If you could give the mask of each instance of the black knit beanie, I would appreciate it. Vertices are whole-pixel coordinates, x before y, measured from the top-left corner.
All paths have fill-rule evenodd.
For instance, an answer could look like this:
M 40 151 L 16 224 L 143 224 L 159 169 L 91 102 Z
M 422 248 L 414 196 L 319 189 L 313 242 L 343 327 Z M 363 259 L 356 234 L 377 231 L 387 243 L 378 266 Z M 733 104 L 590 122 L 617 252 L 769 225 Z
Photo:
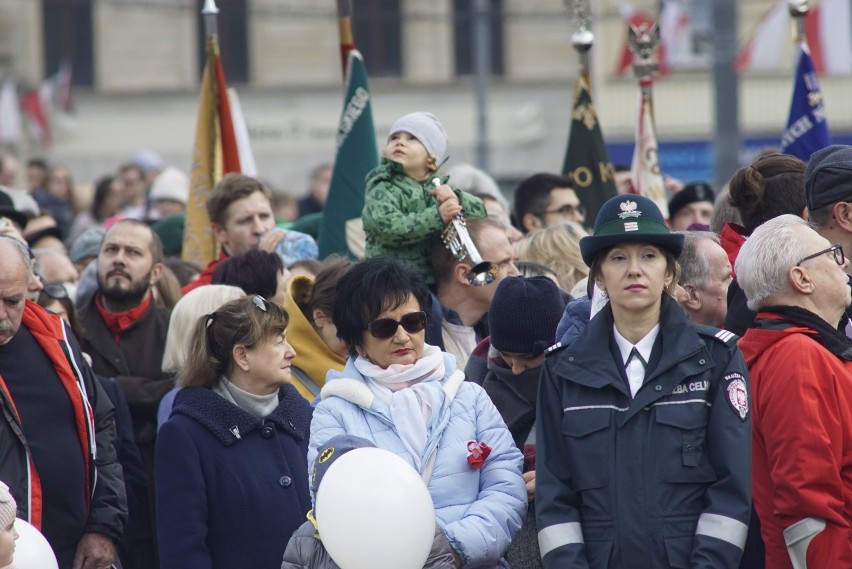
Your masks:
M 491 302 L 488 312 L 488 321 L 491 345 L 496 349 L 503 352 L 539 355 L 548 347 L 554 343 L 555 331 L 564 311 L 565 303 L 558 287 L 551 279 L 542 276 L 528 277 L 506 277 L 499 285 Z

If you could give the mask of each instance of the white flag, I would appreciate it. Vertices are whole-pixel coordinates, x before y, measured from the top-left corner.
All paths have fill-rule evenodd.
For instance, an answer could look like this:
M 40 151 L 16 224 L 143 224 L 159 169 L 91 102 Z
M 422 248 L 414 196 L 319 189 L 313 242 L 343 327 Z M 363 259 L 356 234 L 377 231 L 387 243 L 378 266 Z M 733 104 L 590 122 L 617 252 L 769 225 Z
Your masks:
M 249 176 L 257 177 L 258 173 L 256 164 L 251 146 L 248 129 L 241 108 L 237 93 L 234 88 L 229 87 L 227 91 L 235 137 L 237 146 L 242 173 Z
M 646 98 L 640 91 L 640 100 L 638 118 L 635 136 L 635 145 L 631 168 L 631 179 L 635 193 L 642 195 L 655 202 L 666 220 L 668 217 L 668 207 L 665 190 L 658 159 L 658 146 L 654 123 L 652 106 L 650 96 Z
M 12 80 L 6 80 L 0 88 L 0 144 L 15 144 L 20 140 L 22 133 L 22 118 L 16 83 Z

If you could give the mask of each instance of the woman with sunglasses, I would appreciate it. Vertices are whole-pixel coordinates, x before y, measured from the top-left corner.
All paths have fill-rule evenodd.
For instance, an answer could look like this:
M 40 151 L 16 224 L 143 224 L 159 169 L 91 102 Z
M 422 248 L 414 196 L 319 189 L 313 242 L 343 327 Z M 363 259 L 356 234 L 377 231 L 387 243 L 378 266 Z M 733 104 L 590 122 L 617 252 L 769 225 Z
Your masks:
M 420 274 L 400 262 L 383 256 L 357 263 L 340 279 L 332 316 L 338 335 L 349 347 L 350 356 L 342 373 L 330 371 L 312 420 L 308 462 L 312 464 L 320 448 L 335 435 L 348 434 L 368 439 L 378 447 L 395 453 L 420 472 L 433 499 L 437 520 L 453 551 L 457 567 L 468 565 L 487 568 L 508 567 L 503 557 L 514 534 L 518 531 L 526 504 L 526 491 L 521 473 L 522 455 L 486 393 L 477 385 L 464 381 L 464 374 L 456 368 L 455 357 L 425 343 L 426 316 L 432 303 L 428 287 Z
M 620 195 L 605 202 L 597 217 L 593 235 L 580 239 L 581 252 L 590 269 L 589 278 L 609 299 L 569 347 L 554 347 L 546 357 L 539 386 L 536 429 L 536 508 L 540 549 L 545 568 L 632 569 L 658 568 L 727 569 L 738 567 L 747 535 L 751 498 L 751 429 L 747 369 L 732 332 L 691 323 L 671 295 L 684 236 L 671 233 L 654 202 L 639 195 Z
M 301 525 L 310 506 L 306 460 L 311 407 L 290 383 L 290 365 L 295 353 L 285 337 L 289 317 L 283 308 L 257 295 L 235 299 L 199 319 L 192 332 L 186 364 L 177 377 L 182 388 L 176 396 L 172 413 L 157 436 L 155 469 L 158 543 L 161 569 L 210 568 L 229 569 L 279 567 L 290 535 Z

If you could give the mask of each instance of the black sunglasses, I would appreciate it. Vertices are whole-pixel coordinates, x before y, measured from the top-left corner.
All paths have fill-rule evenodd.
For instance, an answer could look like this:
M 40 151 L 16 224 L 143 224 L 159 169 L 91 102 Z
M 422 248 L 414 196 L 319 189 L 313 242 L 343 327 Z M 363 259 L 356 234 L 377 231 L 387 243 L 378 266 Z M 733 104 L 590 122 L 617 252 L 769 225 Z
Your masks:
M 43 292 L 49 297 L 56 300 L 66 299 L 69 298 L 68 292 L 64 285 L 60 283 L 48 283 L 43 285 Z
M 427 317 L 425 311 L 418 311 L 405 314 L 401 317 L 399 321 L 389 318 L 383 318 L 374 320 L 368 324 L 366 328 L 375 339 L 384 340 L 392 337 L 397 331 L 399 326 L 402 326 L 406 332 L 412 334 L 420 332 L 426 328 Z

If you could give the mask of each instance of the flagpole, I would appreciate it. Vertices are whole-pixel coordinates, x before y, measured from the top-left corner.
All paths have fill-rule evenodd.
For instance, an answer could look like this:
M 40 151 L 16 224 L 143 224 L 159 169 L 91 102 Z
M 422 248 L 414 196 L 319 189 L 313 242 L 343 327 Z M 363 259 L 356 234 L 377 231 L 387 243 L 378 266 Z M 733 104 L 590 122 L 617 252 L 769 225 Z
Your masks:
M 571 41 L 573 48 L 577 51 L 579 59 L 579 71 L 586 83 L 589 92 L 591 95 L 590 64 L 590 50 L 594 42 L 594 35 L 590 29 L 591 23 L 591 11 L 590 0 L 565 0 L 572 13 L 572 20 L 579 26 L 571 36 Z
M 788 0 L 788 9 L 794 25 L 794 42 L 800 45 L 803 44 L 807 45 L 807 39 L 805 29 L 805 19 L 809 11 L 809 7 L 808 0 Z
M 583 77 L 591 94 L 590 67 L 590 50 L 593 45 L 594 39 L 594 34 L 583 25 L 572 34 L 571 39 L 573 48 L 577 51 L 579 59 L 579 72 Z
M 206 38 L 210 38 L 212 36 L 217 34 L 217 20 L 219 12 L 214 0 L 205 0 L 203 7 L 201 12 L 204 18 L 205 34 Z
M 660 29 L 654 21 L 651 25 L 644 23 L 638 26 L 629 25 L 628 34 L 628 45 L 634 56 L 633 66 L 640 88 L 640 103 L 636 134 L 636 141 L 631 172 L 634 190 L 655 202 L 667 219 L 668 215 L 667 200 L 658 158 L 658 145 L 655 130 L 652 93 L 653 79 L 659 68 L 659 61 L 657 57 L 657 49 L 660 43 Z
M 628 35 L 629 46 L 634 55 L 633 69 L 639 83 L 642 100 L 648 104 L 650 109 L 653 109 L 652 90 L 654 75 L 659 71 L 659 62 L 656 54 L 660 39 L 660 30 L 655 22 L 650 28 L 643 25 L 638 28 L 630 27 Z
M 347 71 L 348 59 L 348 55 L 351 50 L 355 49 L 354 36 L 352 29 L 352 11 L 351 0 L 337 0 L 338 29 L 341 58 L 342 72 L 345 81 Z

